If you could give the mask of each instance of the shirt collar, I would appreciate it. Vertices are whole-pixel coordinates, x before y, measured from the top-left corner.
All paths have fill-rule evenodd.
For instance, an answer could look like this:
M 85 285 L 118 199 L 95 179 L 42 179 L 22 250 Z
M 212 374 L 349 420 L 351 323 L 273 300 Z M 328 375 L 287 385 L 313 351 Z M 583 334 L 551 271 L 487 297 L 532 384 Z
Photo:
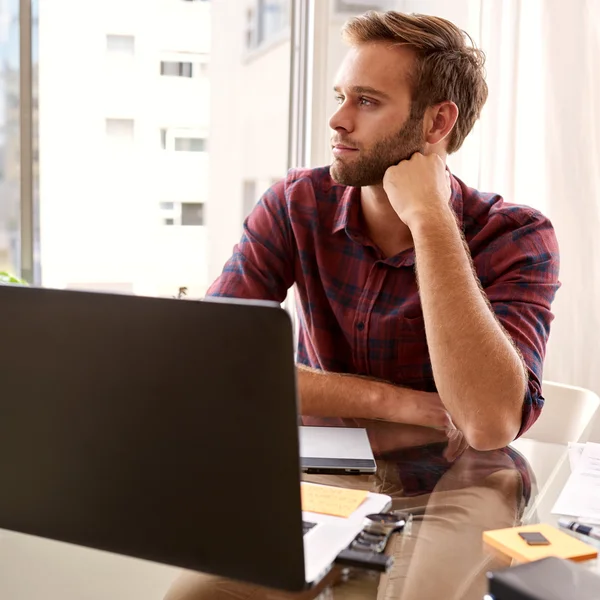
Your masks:
M 361 190 L 357 187 L 346 186 L 340 198 L 333 222 L 333 228 L 332 232 L 336 233 L 342 230 L 360 230 L 359 217 L 360 200 Z
M 336 233 L 342 230 L 351 231 L 356 233 L 361 232 L 361 226 L 359 217 L 360 205 L 360 188 L 347 186 L 344 190 L 340 198 L 333 222 L 333 228 L 332 232 Z M 450 174 L 451 188 L 451 195 L 450 204 L 453 210 L 456 215 L 459 226 L 463 231 L 464 217 L 464 207 L 462 189 L 459 180 L 451 174 L 448 168 L 447 169 Z

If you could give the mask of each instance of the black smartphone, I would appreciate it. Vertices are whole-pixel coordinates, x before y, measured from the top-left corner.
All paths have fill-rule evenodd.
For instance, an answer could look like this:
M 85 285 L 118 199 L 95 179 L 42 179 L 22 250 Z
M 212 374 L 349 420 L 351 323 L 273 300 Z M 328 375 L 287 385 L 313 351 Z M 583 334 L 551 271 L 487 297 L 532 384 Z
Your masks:
M 520 532 L 519 535 L 522 539 L 526 541 L 528 545 L 549 545 L 550 543 L 548 539 L 539 532 Z

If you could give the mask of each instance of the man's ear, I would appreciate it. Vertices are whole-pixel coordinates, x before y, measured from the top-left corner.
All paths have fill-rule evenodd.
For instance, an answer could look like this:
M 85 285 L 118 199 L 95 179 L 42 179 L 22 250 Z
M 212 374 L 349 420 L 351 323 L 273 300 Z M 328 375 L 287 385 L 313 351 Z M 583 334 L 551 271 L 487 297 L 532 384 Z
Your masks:
M 425 115 L 425 142 L 430 145 L 436 145 L 448 138 L 454 128 L 458 115 L 458 106 L 453 102 L 447 101 L 435 105 L 427 109 Z

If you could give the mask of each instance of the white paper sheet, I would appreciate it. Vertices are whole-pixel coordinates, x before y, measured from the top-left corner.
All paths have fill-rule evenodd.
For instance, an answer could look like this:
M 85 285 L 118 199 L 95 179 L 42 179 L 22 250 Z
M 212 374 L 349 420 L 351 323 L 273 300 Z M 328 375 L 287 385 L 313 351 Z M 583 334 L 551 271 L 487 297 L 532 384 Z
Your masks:
M 578 460 L 579 449 L 574 444 L 571 460 L 575 462 L 575 467 L 552 510 L 553 514 L 573 516 L 595 521 L 600 519 L 600 443 L 586 443 Z M 571 454 L 571 447 L 568 452 Z
M 569 460 L 570 464 L 571 472 L 575 472 L 580 461 L 582 453 L 586 445 L 585 443 L 569 442 L 568 447 Z

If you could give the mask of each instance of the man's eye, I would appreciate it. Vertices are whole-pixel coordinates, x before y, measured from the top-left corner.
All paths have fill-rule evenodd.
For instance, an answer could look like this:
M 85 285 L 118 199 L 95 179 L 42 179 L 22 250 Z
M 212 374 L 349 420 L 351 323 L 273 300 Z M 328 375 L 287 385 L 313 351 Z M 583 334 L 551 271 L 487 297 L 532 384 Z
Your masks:
M 344 97 L 340 95 L 337 95 L 335 98 L 337 104 L 341 104 L 343 103 Z
M 372 101 L 367 98 L 361 97 L 359 100 L 359 104 L 363 106 L 370 106 L 374 103 Z

